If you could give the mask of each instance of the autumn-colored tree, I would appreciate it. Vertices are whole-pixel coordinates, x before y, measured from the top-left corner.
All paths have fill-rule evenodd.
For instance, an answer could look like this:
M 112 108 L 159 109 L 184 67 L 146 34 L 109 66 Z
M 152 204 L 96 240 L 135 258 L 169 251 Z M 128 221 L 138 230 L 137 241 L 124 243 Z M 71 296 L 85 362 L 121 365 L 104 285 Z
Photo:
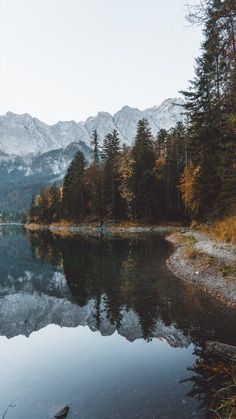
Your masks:
M 154 170 L 154 172 L 157 182 L 159 182 L 163 181 L 164 177 L 165 169 L 166 169 L 167 161 L 165 156 L 163 152 L 162 154 L 159 155 L 155 161 Z
M 119 179 L 119 190 L 122 198 L 125 202 L 127 207 L 127 214 L 129 219 L 133 219 L 133 211 L 132 206 L 135 196 L 132 186 L 132 182 L 134 173 L 134 166 L 135 162 L 133 158 L 129 149 L 124 148 L 118 159 L 118 163 L 117 167 Z
M 198 189 L 198 183 L 200 175 L 200 167 L 198 166 L 194 166 L 194 165 L 191 160 L 188 165 L 188 166 L 185 167 L 180 183 L 180 191 L 181 191 L 185 207 L 185 209 L 191 213 L 196 216 L 198 215 L 199 207 L 199 198 L 198 194 L 201 192 Z
M 41 193 L 33 197 L 30 209 L 28 215 L 28 221 L 31 223 L 37 223 L 50 224 L 59 220 L 60 216 L 61 200 L 60 192 L 59 188 L 53 185 L 49 188 L 45 188 Z

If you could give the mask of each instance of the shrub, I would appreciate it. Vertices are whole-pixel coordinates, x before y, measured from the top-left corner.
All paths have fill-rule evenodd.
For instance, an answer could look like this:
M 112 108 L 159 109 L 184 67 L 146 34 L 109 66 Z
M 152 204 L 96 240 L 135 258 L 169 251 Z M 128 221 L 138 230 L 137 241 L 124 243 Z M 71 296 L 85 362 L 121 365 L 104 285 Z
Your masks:
M 196 259 L 196 258 L 199 254 L 198 250 L 193 246 L 189 247 L 186 247 L 184 251 L 185 255 L 188 259 Z
M 213 224 L 212 229 L 212 235 L 218 240 L 224 241 L 229 243 L 236 244 L 236 216 L 232 216 L 222 220 L 218 221 Z

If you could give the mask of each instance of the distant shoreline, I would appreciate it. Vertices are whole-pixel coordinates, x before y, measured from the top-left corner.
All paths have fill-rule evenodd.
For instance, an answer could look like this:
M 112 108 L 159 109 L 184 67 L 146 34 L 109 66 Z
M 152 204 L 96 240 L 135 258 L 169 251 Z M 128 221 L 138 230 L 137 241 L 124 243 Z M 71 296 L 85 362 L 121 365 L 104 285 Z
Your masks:
M 24 223 L 16 222 L 0 222 L 0 226 L 16 225 L 19 226 L 25 226 L 25 224 Z
M 175 231 L 179 231 L 183 229 L 183 226 L 177 225 L 142 225 L 124 224 L 120 224 L 105 224 L 102 228 L 98 225 L 92 224 L 70 225 L 56 225 L 30 224 L 26 224 L 25 228 L 32 231 L 39 231 L 48 230 L 55 234 L 62 235 L 69 235 L 83 233 L 115 233 L 122 232 L 131 233 L 154 232 L 162 232 L 167 234 Z

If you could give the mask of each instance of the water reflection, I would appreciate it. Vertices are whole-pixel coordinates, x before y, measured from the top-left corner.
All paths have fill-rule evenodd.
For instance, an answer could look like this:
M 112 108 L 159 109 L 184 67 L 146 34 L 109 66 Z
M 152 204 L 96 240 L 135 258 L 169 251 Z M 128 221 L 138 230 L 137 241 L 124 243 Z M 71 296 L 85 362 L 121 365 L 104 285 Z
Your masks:
M 92 331 L 99 330 L 102 335 L 111 335 L 116 331 L 130 341 L 142 338 L 148 341 L 154 338 L 164 339 L 173 347 L 186 347 L 192 342 L 200 346 L 206 339 L 215 339 L 230 343 L 236 343 L 236 338 L 232 333 L 235 323 L 235 312 L 228 310 L 219 303 L 174 277 L 165 267 L 165 260 L 171 252 L 171 247 L 164 239 L 155 234 L 123 237 L 85 237 L 77 236 L 64 238 L 55 236 L 49 232 L 27 232 L 28 237 L 17 228 L 10 231 L 1 229 L 0 258 L 2 262 L 0 269 L 0 334 L 9 338 L 21 334 L 28 336 L 34 331 L 42 328 L 49 324 L 71 327 L 82 325 L 88 325 Z

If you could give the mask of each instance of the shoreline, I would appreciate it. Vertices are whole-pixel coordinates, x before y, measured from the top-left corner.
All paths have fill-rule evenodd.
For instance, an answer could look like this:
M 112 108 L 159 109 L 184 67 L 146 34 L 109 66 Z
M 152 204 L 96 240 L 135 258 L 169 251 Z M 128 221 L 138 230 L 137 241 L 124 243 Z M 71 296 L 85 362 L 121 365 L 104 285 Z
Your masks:
M 167 259 L 166 264 L 169 270 L 180 279 L 193 285 L 199 288 L 231 308 L 236 309 L 236 246 L 214 241 L 210 237 L 203 233 L 186 231 L 184 234 L 174 233 L 166 237 L 166 240 L 173 244 L 174 250 L 171 256 Z
M 183 230 L 184 227 L 179 225 L 124 225 L 120 224 L 114 225 L 109 225 L 102 228 L 95 225 L 90 224 L 78 225 L 67 225 L 63 226 L 57 225 L 50 225 L 30 224 L 26 224 L 25 227 L 27 230 L 34 231 L 41 231 L 48 230 L 55 234 L 59 235 L 63 235 L 84 234 L 93 233 L 102 234 L 129 233 L 134 233 L 157 232 L 162 233 L 169 234 Z

